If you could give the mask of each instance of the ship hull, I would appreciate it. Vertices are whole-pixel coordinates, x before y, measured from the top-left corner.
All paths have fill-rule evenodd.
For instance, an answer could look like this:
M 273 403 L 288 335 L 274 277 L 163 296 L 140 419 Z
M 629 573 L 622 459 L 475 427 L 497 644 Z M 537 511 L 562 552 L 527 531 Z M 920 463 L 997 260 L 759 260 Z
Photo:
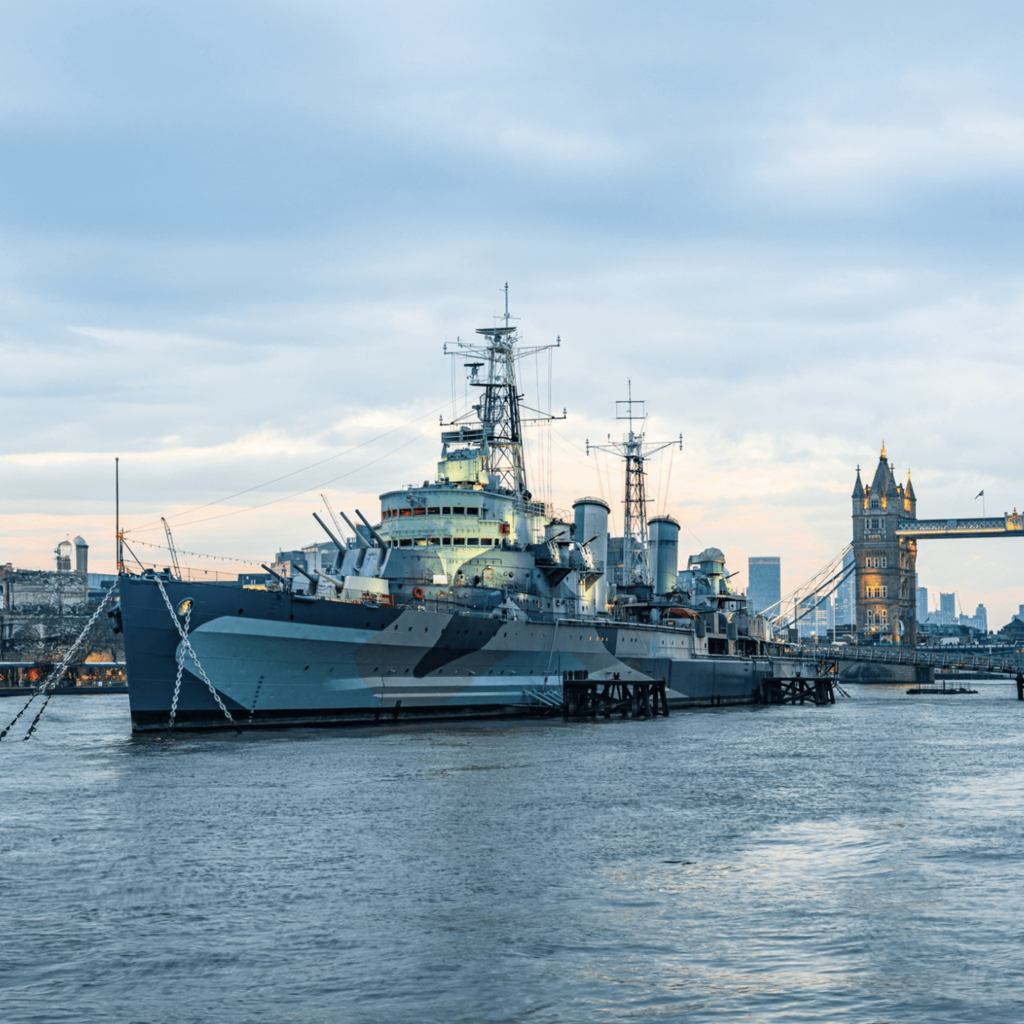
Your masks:
M 780 672 L 768 658 L 657 656 L 671 630 L 603 622 L 533 622 L 305 599 L 298 595 L 168 580 L 162 584 L 174 610 L 190 601 L 189 640 L 202 667 L 237 726 L 336 725 L 378 721 L 548 714 L 560 705 L 562 679 L 666 683 L 669 707 L 754 703 L 763 677 Z M 184 661 L 175 716 L 175 728 L 231 727 L 192 658 L 182 650 L 179 632 L 155 579 L 124 577 L 120 589 L 132 727 L 136 732 L 168 729 L 180 657 Z

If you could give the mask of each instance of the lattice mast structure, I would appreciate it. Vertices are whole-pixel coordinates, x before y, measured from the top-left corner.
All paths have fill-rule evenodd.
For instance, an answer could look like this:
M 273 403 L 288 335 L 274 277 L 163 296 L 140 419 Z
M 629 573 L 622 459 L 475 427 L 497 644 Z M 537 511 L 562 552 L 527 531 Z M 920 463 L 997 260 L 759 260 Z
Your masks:
M 533 498 L 528 487 L 522 432 L 524 426 L 566 418 L 565 409 L 560 417 L 523 405 L 523 395 L 518 392 L 516 377 L 516 363 L 529 356 L 560 347 L 560 335 L 555 343 L 523 347 L 508 307 L 508 283 L 504 287 L 504 313 L 494 319 L 500 322 L 492 327 L 475 329 L 481 339 L 467 340 L 460 338 L 444 346 L 445 355 L 468 357 L 466 364 L 469 385 L 482 389 L 481 400 L 471 408 L 479 423 L 475 428 L 465 422 L 469 415 L 441 424 L 458 429 L 442 432 L 442 444 L 478 444 L 485 453 L 487 473 L 498 478 L 498 487 L 527 501 Z M 522 408 L 535 415 L 524 420 Z
M 621 442 L 613 442 L 609 433 L 607 444 L 591 445 L 588 438 L 586 445 L 587 455 L 592 451 L 606 451 L 618 456 L 625 461 L 625 480 L 623 546 L 623 562 L 618 582 L 620 586 L 651 585 L 651 579 L 645 474 L 645 462 L 658 452 L 677 444 L 682 450 L 682 434 L 677 440 L 651 443 L 646 440 L 646 416 L 645 401 L 632 399 L 631 378 L 628 382 L 628 399 L 616 401 L 616 420 L 628 420 L 629 428 Z

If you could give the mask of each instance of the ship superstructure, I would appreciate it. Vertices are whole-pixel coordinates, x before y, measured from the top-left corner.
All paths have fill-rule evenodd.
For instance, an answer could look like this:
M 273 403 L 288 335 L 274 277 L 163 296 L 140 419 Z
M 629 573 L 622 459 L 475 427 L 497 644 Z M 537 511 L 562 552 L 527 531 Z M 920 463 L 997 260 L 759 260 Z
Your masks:
M 555 344 L 520 348 L 517 328 L 511 325 L 507 308 L 501 325 L 477 329 L 478 341 L 457 341 L 445 350 L 466 360 L 469 387 L 479 396 L 467 416 L 444 425 L 434 481 L 382 493 L 379 523 L 365 523 L 341 555 L 334 587 L 350 599 L 361 591 L 432 609 L 466 609 L 541 620 L 597 614 L 599 602 L 591 592 L 604 574 L 604 566 L 596 561 L 592 544 L 604 551 L 608 517 L 599 523 L 591 512 L 588 519 L 597 534 L 577 539 L 575 525 L 551 517 L 546 504 L 533 500 L 528 483 L 522 428 L 547 416 L 534 410 L 525 419 L 516 380 L 516 363 Z
M 262 591 L 178 580 L 171 573 L 122 576 L 119 583 L 133 729 L 167 729 L 172 707 L 177 726 L 331 724 L 380 718 L 549 712 L 569 700 L 567 686 L 651 686 L 667 706 L 753 702 L 762 679 L 800 670 L 729 586 L 721 551 L 709 548 L 678 573 L 678 525 L 669 515 L 647 519 L 643 461 L 650 453 L 630 395 L 625 446 L 628 537 L 618 578 L 609 567 L 609 504 L 599 497 L 576 500 L 571 521 L 563 521 L 530 493 L 522 434 L 525 423 L 550 416 L 523 407 L 516 380 L 517 360 L 551 346 L 523 347 L 507 308 L 503 317 L 468 342 L 458 341 L 448 350 L 463 359 L 475 400 L 467 415 L 442 424 L 441 451 L 433 481 L 383 492 L 376 523 L 354 509 L 358 523 L 341 511 L 352 535 L 346 542 L 317 515 L 339 549 L 331 569 L 298 573 Z

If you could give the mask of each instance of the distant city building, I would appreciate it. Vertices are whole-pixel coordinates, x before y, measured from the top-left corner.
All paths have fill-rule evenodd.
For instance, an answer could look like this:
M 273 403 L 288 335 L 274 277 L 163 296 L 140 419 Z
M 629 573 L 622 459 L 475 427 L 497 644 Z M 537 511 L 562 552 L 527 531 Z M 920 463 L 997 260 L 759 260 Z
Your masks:
M 834 624 L 836 629 L 851 632 L 856 631 L 856 576 L 852 569 L 855 563 L 855 556 L 851 548 L 844 557 L 843 564 L 843 572 L 850 571 L 845 581 L 836 588 L 835 595 L 835 601 Z
M 293 581 L 299 591 L 304 590 L 307 578 L 303 575 L 303 571 L 314 576 L 319 572 L 330 571 L 336 562 L 338 549 L 332 541 L 308 545 L 300 549 L 277 552 L 275 558 L 269 567 L 277 574 Z M 263 581 L 255 579 L 258 574 L 248 574 L 253 578 L 244 580 L 240 576 L 239 581 L 245 583 L 257 583 Z
M 927 619 L 929 614 L 928 593 L 928 588 L 919 586 L 916 591 L 917 597 L 917 617 L 919 622 L 923 622 Z
M 960 615 L 958 624 L 968 627 L 973 630 L 984 633 L 988 633 L 987 610 L 984 605 L 979 603 L 976 607 L 974 616 Z
M 1012 617 L 1009 623 L 1003 626 L 999 631 L 1000 636 L 1006 641 L 1017 643 L 1024 642 L 1024 606 L 1021 606 L 1020 612 Z
M 82 571 L 60 568 L 48 571 L 21 570 L 8 563 L 0 566 L 0 660 L 59 660 L 88 623 L 90 614 L 106 594 L 113 578 L 88 573 L 85 558 L 76 560 Z M 107 617 L 103 616 L 94 625 L 81 656 L 83 660 L 89 654 L 102 654 L 105 660 L 115 660 L 121 656 L 121 640 L 113 634 Z M 70 557 L 62 554 L 57 565 L 70 566 Z M 84 542 L 77 547 L 80 553 L 85 546 Z
M 940 620 L 940 624 L 952 624 L 957 621 L 956 612 L 956 594 L 955 593 L 940 593 L 940 606 L 939 610 Z
M 779 557 L 770 556 L 750 557 L 748 561 L 748 596 L 756 613 L 779 603 L 781 597 L 781 563 Z
M 801 638 L 815 637 L 820 638 L 827 637 L 830 629 L 834 627 L 832 600 L 831 596 L 821 596 L 809 595 L 801 600 L 798 605 L 797 630 Z

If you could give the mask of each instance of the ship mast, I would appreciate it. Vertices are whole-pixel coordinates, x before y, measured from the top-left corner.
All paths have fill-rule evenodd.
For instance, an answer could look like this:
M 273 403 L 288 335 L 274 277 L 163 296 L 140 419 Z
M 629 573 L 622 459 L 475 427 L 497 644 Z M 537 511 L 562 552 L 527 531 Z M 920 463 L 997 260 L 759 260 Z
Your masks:
M 510 322 L 516 318 L 509 313 L 507 281 L 504 287 L 504 313 L 495 318 L 500 324 L 474 331 L 482 338 L 468 341 L 458 338 L 454 344 L 445 343 L 444 354 L 468 357 L 469 384 L 483 390 L 480 401 L 471 407 L 480 424 L 474 427 L 457 419 L 443 425 L 459 428 L 441 433 L 443 445 L 472 444 L 480 447 L 486 457 L 485 466 L 489 475 L 498 477 L 498 488 L 528 501 L 532 497 L 528 487 L 522 435 L 522 426 L 566 417 L 558 417 L 525 407 L 537 417 L 524 420 L 521 414 L 523 396 L 518 393 L 516 378 L 516 362 L 527 356 L 560 347 L 560 338 L 553 344 L 524 347 L 519 346 L 518 328 Z
M 616 401 L 616 420 L 628 420 L 629 429 L 621 442 L 613 442 L 610 434 L 605 445 L 592 445 L 586 441 L 587 455 L 592 451 L 607 451 L 619 456 L 625 461 L 625 486 L 623 542 L 623 562 L 618 582 L 619 586 L 650 585 L 651 581 L 645 483 L 645 461 L 658 452 L 677 443 L 682 450 L 682 435 L 675 441 L 647 443 L 645 431 L 647 415 L 644 401 L 632 399 L 631 380 L 628 380 L 628 399 Z

